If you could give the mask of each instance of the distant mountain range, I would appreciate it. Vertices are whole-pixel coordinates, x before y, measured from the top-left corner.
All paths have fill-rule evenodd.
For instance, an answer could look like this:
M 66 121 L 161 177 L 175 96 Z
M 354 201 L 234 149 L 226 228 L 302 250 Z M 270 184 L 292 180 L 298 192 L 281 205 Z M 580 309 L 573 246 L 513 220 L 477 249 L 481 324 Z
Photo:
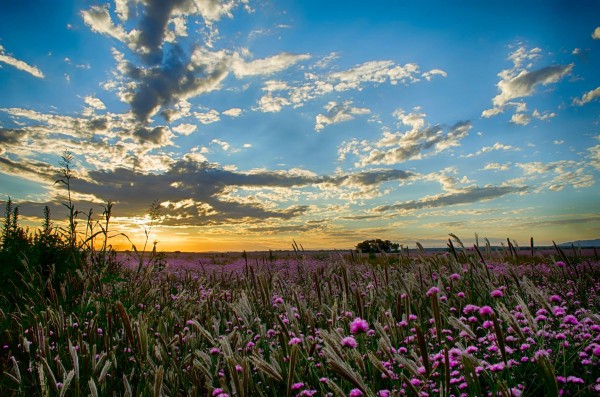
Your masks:
M 560 246 L 569 246 L 573 245 L 576 247 L 600 247 L 600 239 L 595 239 L 593 240 L 580 240 L 572 242 L 562 243 L 558 245 Z

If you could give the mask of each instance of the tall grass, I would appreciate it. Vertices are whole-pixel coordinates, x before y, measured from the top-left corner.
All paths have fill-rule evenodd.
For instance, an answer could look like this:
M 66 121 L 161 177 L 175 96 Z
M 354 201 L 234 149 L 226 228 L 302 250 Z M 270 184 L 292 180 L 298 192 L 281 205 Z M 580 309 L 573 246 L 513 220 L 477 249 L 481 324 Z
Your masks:
M 252 262 L 247 254 L 225 271 L 227 264 L 191 267 L 183 271 L 144 261 L 136 267 L 121 266 L 107 239 L 95 245 L 92 236 L 108 238 L 111 205 L 107 207 L 102 221 L 88 223 L 87 230 L 73 240 L 69 225 L 65 233 L 49 227 L 47 233 L 72 265 L 57 279 L 53 265 L 48 273 L 30 258 L 43 231 L 30 235 L 19 229 L 13 207 L 7 213 L 2 248 L 19 250 L 19 287 L 3 291 L 5 305 L 0 313 L 0 394 L 11 396 L 151 395 L 156 396 L 390 396 L 403 395 L 480 396 L 487 395 L 522 396 L 593 395 L 600 391 L 600 263 L 557 250 L 557 256 L 519 256 L 511 240 L 505 254 L 466 248 L 455 235 L 449 242 L 450 253 L 381 255 L 375 259 L 337 253 L 325 258 L 314 259 L 294 243 L 294 255 L 283 259 L 272 256 Z

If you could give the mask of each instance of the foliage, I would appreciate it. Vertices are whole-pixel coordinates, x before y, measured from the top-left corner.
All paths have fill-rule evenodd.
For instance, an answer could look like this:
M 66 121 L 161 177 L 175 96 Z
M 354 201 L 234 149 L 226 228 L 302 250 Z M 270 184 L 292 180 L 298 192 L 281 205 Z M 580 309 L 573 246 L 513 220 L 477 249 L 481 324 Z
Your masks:
M 400 244 L 396 243 L 393 243 L 389 240 L 374 239 L 372 240 L 366 240 L 356 245 L 356 249 L 365 253 L 378 253 L 382 252 L 386 253 L 395 252 L 400 248 Z

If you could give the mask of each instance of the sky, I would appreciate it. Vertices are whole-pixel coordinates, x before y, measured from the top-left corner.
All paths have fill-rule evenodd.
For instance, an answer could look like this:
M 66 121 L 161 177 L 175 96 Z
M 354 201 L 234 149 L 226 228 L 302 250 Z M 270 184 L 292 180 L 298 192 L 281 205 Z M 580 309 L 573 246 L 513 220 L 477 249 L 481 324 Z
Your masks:
M 44 206 L 49 206 L 58 227 L 65 218 L 66 186 L 55 182 L 61 178 L 61 156 L 67 151 L 73 154 L 71 190 L 78 209 L 98 221 L 107 202 L 113 203 L 111 231 L 126 234 L 139 248 L 147 235 L 164 251 L 225 251 L 289 249 L 294 240 L 307 249 L 347 249 L 366 239 L 388 239 L 405 245 L 444 246 L 451 232 L 471 245 L 477 235 L 496 244 L 509 238 L 524 247 L 532 236 L 537 245 L 600 238 L 600 5 L 595 1 L 327 1 L 211 0 L 19 1 L 0 1 L 0 199 L 19 204 L 22 223 L 40 226 Z M 152 222 L 147 213 L 152 203 L 158 203 L 161 215 Z M 115 236 L 114 246 L 126 250 L 129 243 Z

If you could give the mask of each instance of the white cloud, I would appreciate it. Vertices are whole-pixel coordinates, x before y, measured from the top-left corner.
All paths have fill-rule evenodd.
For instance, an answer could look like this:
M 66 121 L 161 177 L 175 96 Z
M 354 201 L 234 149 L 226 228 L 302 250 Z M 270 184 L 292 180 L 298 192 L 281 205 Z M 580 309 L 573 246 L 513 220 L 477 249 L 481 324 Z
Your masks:
M 303 54 L 297 55 L 286 53 L 278 54 L 267 58 L 259 59 L 247 62 L 237 53 L 234 54 L 232 58 L 231 69 L 238 78 L 261 75 L 267 75 L 282 71 L 295 64 L 301 61 L 307 60 L 312 57 L 308 54 Z
M 510 168 L 510 164 L 509 163 L 505 164 L 495 163 L 488 163 L 484 166 L 483 170 L 505 171 Z
M 536 86 L 541 85 L 546 85 L 558 82 L 562 77 L 571 72 L 574 65 L 570 64 L 568 65 L 559 65 L 546 67 L 533 71 L 522 70 L 516 75 L 512 75 L 510 72 L 504 71 L 499 74 L 502 79 L 497 85 L 501 93 L 492 99 L 494 107 L 502 107 L 512 99 L 531 96 L 534 92 Z
M 233 118 L 240 116 L 243 112 L 243 110 L 239 108 L 231 108 L 221 113 L 230 117 L 235 117 Z
M 193 114 L 196 118 L 199 121 L 204 124 L 210 124 L 216 122 L 220 120 L 219 113 L 219 112 L 213 109 L 212 109 L 207 112 L 194 112 Z
M 393 85 L 400 83 L 413 83 L 418 81 L 419 68 L 417 64 L 411 63 L 405 64 L 404 66 L 398 65 L 391 61 L 371 61 L 356 66 L 350 69 L 340 72 L 330 73 L 329 78 L 336 82 L 335 87 L 335 91 L 344 91 L 352 89 L 360 89 L 361 85 L 365 83 L 381 83 L 388 82 Z
M 360 165 L 364 166 L 374 164 L 396 164 L 411 160 L 421 159 L 426 156 L 432 156 L 453 147 L 460 146 L 460 141 L 467 136 L 472 126 L 469 122 L 460 122 L 449 128 L 445 134 L 441 126 L 425 126 L 416 120 L 420 117 L 411 117 L 411 114 L 403 116 L 416 127 L 407 132 L 392 133 L 385 131 L 380 140 L 372 143 L 356 141 L 340 150 L 340 156 L 345 156 L 350 153 L 359 153 Z
M 95 97 L 90 96 L 86 96 L 84 99 L 85 103 L 89 106 L 95 109 L 102 110 L 106 109 L 106 107 L 104 103 L 99 99 Z
M 548 120 L 552 118 L 556 117 L 557 114 L 553 112 L 545 112 L 541 113 L 536 109 L 535 109 L 532 114 L 532 116 L 540 120 Z
M 529 124 L 531 120 L 531 116 L 528 115 L 524 113 L 516 113 L 514 114 L 513 114 L 510 121 L 515 124 L 521 125 L 525 125 Z
M 541 51 L 538 47 L 528 51 L 528 50 L 521 46 L 507 57 L 514 63 L 511 69 L 502 70 L 498 75 L 501 80 L 497 83 L 498 93 L 492 100 L 493 108 L 484 110 L 481 115 L 486 118 L 495 116 L 503 112 L 507 106 L 514 106 L 517 114 L 513 114 L 511 121 L 516 124 L 525 125 L 530 122 L 531 117 L 518 113 L 523 113 L 527 105 L 523 102 L 513 102 L 512 99 L 529 97 L 534 95 L 535 91 L 538 86 L 546 86 L 550 84 L 556 83 L 572 71 L 575 64 L 546 66 L 532 71 L 533 61 L 541 57 Z
M 185 124 L 185 123 L 176 126 L 172 128 L 172 130 L 182 135 L 186 136 L 192 134 L 197 128 L 197 126 L 192 124 Z
M 113 37 L 122 42 L 126 41 L 128 36 L 123 27 L 119 25 L 115 25 L 109 13 L 108 6 L 93 6 L 88 10 L 81 11 L 81 14 L 85 23 L 95 32 Z
M 315 127 L 315 131 L 320 131 L 326 126 L 354 119 L 354 115 L 365 115 L 370 113 L 370 109 L 354 107 L 352 106 L 352 101 L 346 101 L 342 104 L 332 101 L 327 104 L 324 108 L 327 110 L 327 114 L 318 114 L 315 119 L 316 122 Z
M 594 100 L 599 97 L 600 97 L 600 86 L 583 94 L 581 98 L 576 98 L 573 100 L 573 104 L 576 105 L 581 106 Z
M 231 147 L 231 146 L 228 142 L 217 139 L 213 139 L 210 143 L 215 144 L 221 147 L 223 151 L 228 151 Z
M 4 47 L 0 45 L 0 61 L 16 68 L 17 69 L 28 73 L 35 77 L 43 79 L 45 77 L 42 71 L 36 66 L 32 66 L 21 60 L 14 58 L 12 55 L 5 53 Z
M 259 101 L 259 109 L 263 112 L 279 112 L 283 106 L 286 106 L 290 104 L 289 100 L 283 97 L 274 97 L 270 92 L 268 94 L 262 97 Z
M 438 76 L 447 77 L 447 73 L 445 71 L 436 68 L 422 74 L 422 78 L 423 76 L 427 81 L 431 81 L 432 80 L 434 76 Z
M 592 36 L 592 38 L 596 40 L 600 40 L 600 27 L 596 27 L 591 36 Z
M 521 149 L 515 147 L 511 145 L 506 145 L 496 141 L 495 145 L 482 147 L 481 149 L 474 153 L 469 154 L 463 157 L 469 158 L 477 156 L 494 151 L 503 150 L 507 151 L 509 150 L 513 150 L 517 151 Z

